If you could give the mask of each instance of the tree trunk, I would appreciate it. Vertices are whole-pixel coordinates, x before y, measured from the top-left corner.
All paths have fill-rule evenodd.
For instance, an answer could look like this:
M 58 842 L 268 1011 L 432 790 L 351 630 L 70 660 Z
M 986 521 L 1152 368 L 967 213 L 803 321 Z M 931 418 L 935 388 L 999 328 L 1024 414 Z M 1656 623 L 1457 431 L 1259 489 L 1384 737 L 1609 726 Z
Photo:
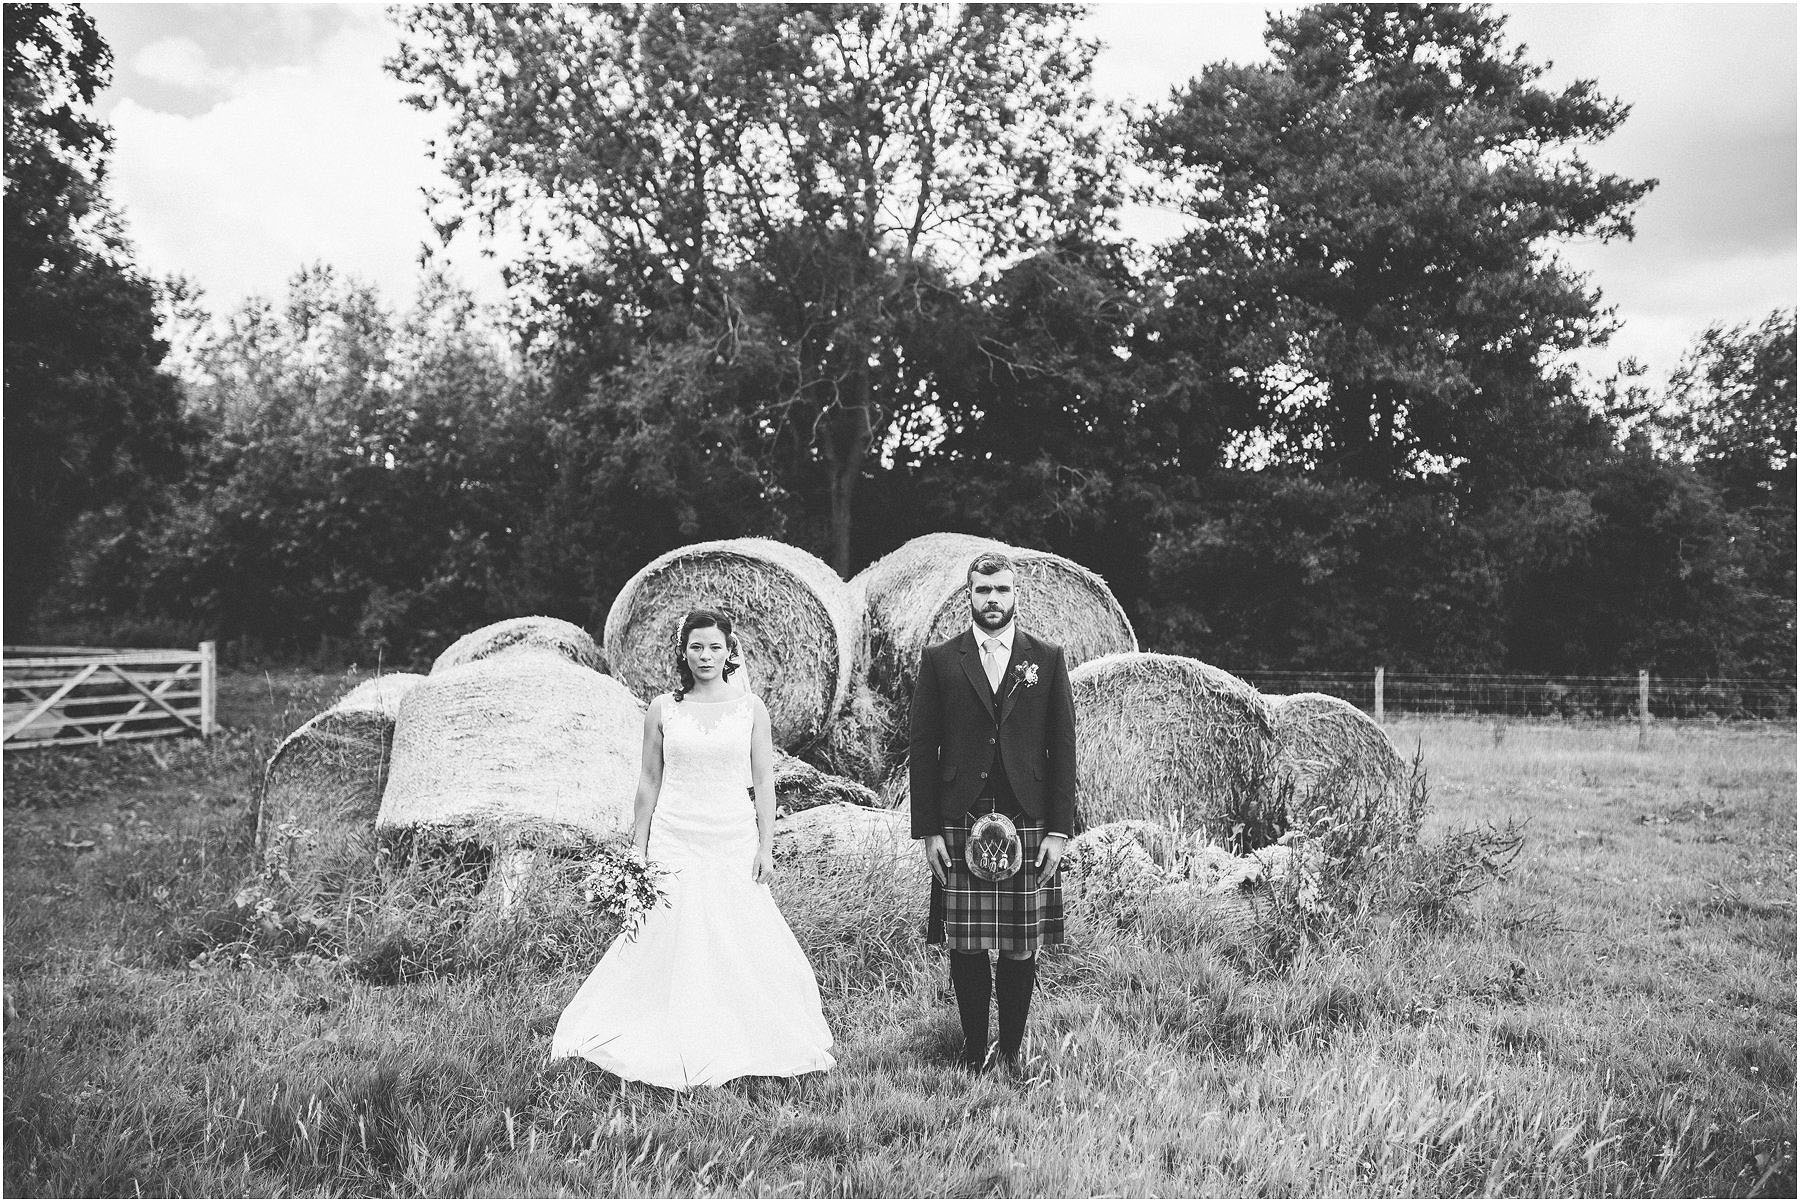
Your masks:
M 831 538 L 831 562 L 835 570 L 847 579 L 852 573 L 853 500 L 861 468 L 871 448 L 873 433 L 871 383 L 866 368 L 855 371 L 847 387 L 849 403 L 833 417 L 823 450 L 828 476 L 829 518 Z

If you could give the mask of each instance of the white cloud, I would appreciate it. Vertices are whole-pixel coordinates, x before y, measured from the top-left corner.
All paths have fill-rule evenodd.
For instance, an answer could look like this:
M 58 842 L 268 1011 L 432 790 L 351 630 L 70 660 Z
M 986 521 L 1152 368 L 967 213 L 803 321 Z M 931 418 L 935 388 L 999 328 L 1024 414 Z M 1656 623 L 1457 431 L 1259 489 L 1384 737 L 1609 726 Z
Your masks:
M 219 88 L 228 89 L 235 81 L 235 73 L 211 63 L 202 47 L 190 37 L 173 36 L 160 39 L 146 46 L 132 57 L 129 65 L 131 69 L 156 82 L 193 91 L 201 91 Z
M 1173 88 L 1185 83 L 1207 65 L 1217 61 L 1256 62 L 1269 58 L 1263 39 L 1267 12 L 1289 9 L 1293 4 L 1217 3 L 1122 3 L 1095 5 L 1081 31 L 1102 41 L 1107 49 L 1097 59 L 1094 73 L 1096 88 L 1102 95 L 1144 103 L 1162 102 Z
M 127 217 L 144 268 L 156 274 L 182 272 L 197 280 L 220 309 L 251 293 L 276 298 L 297 268 L 319 260 L 378 285 L 390 302 L 403 303 L 412 297 L 421 243 L 433 238 L 420 189 L 437 181 L 436 169 L 426 156 L 426 141 L 438 132 L 437 119 L 402 104 L 403 87 L 379 68 L 394 44 L 394 32 L 376 10 L 367 15 L 340 28 L 301 63 L 243 69 L 233 74 L 226 96 L 206 112 L 189 116 L 160 112 L 125 98 L 111 114 L 116 137 L 111 188 Z M 146 49 L 165 54 L 166 76 L 222 82 L 193 43 L 176 37 Z M 491 299 L 500 296 L 497 267 L 477 260 L 466 245 L 449 257 L 467 282 Z
M 191 275 L 221 308 L 252 292 L 278 297 L 295 269 L 317 260 L 372 281 L 396 304 L 412 297 L 420 245 L 433 239 L 420 190 L 441 181 L 425 143 L 442 132 L 438 118 L 403 105 L 403 87 L 380 68 L 398 40 L 383 10 L 372 6 L 272 5 L 253 9 L 99 5 L 103 28 L 138 45 L 120 58 L 145 84 L 109 112 L 116 134 L 111 183 L 148 271 Z M 1592 275 L 1626 324 L 1612 347 L 1584 360 L 1603 363 L 1629 352 L 1663 370 L 1709 321 L 1751 321 L 1794 297 L 1794 10 L 1791 6 L 1581 5 L 1506 5 L 1510 33 L 1536 60 L 1557 59 L 1552 86 L 1585 77 L 1635 106 L 1622 130 L 1586 154 L 1600 169 L 1665 181 L 1640 210 L 1636 242 L 1562 247 L 1564 258 Z M 1212 60 L 1262 60 L 1263 4 L 1105 4 L 1084 27 L 1111 46 L 1096 64 L 1096 87 L 1113 98 L 1157 101 Z M 461 235 L 447 259 L 485 299 L 501 299 L 498 266 L 477 256 L 474 231 Z M 1152 241 L 1171 236 L 1184 224 L 1178 214 L 1135 206 L 1123 215 L 1126 232 Z

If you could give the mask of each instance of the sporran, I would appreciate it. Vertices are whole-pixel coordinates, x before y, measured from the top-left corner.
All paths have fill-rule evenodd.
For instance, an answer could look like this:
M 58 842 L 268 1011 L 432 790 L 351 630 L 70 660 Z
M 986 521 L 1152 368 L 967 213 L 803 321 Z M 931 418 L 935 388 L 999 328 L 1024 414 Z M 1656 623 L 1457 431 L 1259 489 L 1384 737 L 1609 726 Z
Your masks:
M 965 851 L 965 859 L 970 872 L 980 879 L 991 882 L 1005 880 L 1019 871 L 1023 864 L 1022 841 L 1012 820 L 1004 815 L 991 812 L 978 818 L 971 828 Z

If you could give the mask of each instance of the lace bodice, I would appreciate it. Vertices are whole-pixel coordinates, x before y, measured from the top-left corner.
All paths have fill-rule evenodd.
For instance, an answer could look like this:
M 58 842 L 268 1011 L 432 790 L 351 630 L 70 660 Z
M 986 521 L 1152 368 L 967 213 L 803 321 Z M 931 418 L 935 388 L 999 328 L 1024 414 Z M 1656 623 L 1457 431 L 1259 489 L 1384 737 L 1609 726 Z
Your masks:
M 742 798 L 752 783 L 751 752 L 755 699 L 748 694 L 725 702 L 707 703 L 688 698 L 676 703 L 672 698 L 665 700 L 662 715 L 663 789 L 694 795 L 725 794 Z

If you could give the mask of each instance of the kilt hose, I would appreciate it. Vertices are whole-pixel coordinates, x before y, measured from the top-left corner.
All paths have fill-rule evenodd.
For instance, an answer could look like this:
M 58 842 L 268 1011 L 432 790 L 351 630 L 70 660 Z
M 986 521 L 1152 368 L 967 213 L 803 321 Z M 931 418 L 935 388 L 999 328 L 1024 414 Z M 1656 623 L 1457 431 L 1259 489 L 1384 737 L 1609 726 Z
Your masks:
M 1044 824 L 1016 812 L 1012 816 L 1023 847 L 1022 869 L 1007 879 L 990 883 L 969 871 L 964 852 L 976 815 L 964 814 L 959 821 L 944 823 L 943 832 L 950 861 L 943 885 L 932 879 L 926 942 L 946 944 L 953 951 L 995 950 L 1004 953 L 1035 953 L 1042 944 L 1056 944 L 1064 941 L 1063 903 L 1060 872 L 1048 881 L 1040 881 L 1036 861 L 1046 830 Z

